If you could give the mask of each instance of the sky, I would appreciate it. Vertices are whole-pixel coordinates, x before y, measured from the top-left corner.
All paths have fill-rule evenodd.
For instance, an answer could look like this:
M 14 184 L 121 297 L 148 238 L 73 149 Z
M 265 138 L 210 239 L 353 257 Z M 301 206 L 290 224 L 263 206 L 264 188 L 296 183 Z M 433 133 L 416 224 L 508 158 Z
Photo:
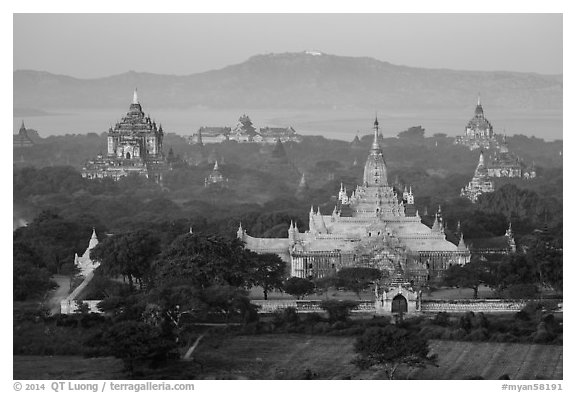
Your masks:
M 557 74 L 563 73 L 562 14 L 551 14 L 13 14 L 13 69 L 31 69 L 83 78 L 95 78 L 131 71 L 184 75 L 216 69 L 245 61 L 251 56 L 266 53 L 300 52 L 306 50 L 317 50 L 325 53 L 346 56 L 367 56 L 395 64 L 415 67 L 489 71 L 497 70 Z

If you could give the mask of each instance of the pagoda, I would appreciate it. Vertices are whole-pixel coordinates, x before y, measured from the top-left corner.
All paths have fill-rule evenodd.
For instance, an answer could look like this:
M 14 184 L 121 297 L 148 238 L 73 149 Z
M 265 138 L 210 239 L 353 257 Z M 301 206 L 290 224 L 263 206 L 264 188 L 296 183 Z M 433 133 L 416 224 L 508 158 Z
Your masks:
M 484 193 L 493 192 L 494 190 L 494 183 L 490 180 L 488 170 L 485 164 L 483 151 L 481 152 L 477 166 L 474 175 L 472 179 L 468 184 L 468 185 L 461 189 L 461 196 L 469 199 L 473 202 L 476 202 L 479 196 Z
M 467 146 L 472 150 L 480 148 L 484 149 L 488 149 L 498 144 L 494 134 L 493 127 L 489 120 L 485 117 L 483 108 L 479 94 L 473 118 L 466 124 L 464 136 L 457 136 L 455 143 Z
M 109 177 L 117 180 L 130 174 L 136 174 L 151 178 L 157 182 L 161 181 L 162 171 L 166 169 L 166 161 L 162 149 L 164 133 L 162 127 L 144 113 L 138 98 L 137 90 L 135 89 L 132 102 L 126 115 L 112 127 L 108 129 L 107 144 L 107 155 L 99 154 L 95 160 L 88 161 L 82 171 L 82 176 L 89 179 Z
M 34 146 L 34 143 L 29 136 L 27 132 L 27 130 L 24 124 L 23 120 L 22 123 L 18 133 L 13 136 L 13 148 L 26 148 Z
M 224 178 L 219 169 L 218 161 L 216 160 L 212 171 L 209 175 L 204 181 L 204 185 L 205 187 L 216 186 L 224 187 L 226 184 L 228 180 Z
M 310 209 L 308 231 L 300 232 L 296 223 L 291 222 L 288 232 L 288 238 L 256 238 L 248 235 L 246 229 L 240 227 L 236 236 L 246 244 L 246 248 L 259 253 L 275 253 L 289 264 L 292 276 L 304 278 L 320 278 L 333 274 L 344 267 L 371 267 L 384 271 L 389 278 L 401 276 L 410 282 L 421 283 L 441 278 L 446 269 L 455 264 L 469 263 L 470 254 L 467 249 L 459 249 L 456 244 L 447 241 L 441 216 L 437 214 L 435 222 L 432 228 L 423 224 L 417 211 L 413 214 L 407 214 L 407 204 L 414 204 L 414 194 L 407 190 L 406 195 L 398 195 L 388 181 L 388 168 L 379 141 L 379 124 L 377 118 L 374 123 L 374 138 L 365 164 L 362 185 L 358 185 L 350 194 L 342 184 L 331 214 L 323 214 L 320 207 Z

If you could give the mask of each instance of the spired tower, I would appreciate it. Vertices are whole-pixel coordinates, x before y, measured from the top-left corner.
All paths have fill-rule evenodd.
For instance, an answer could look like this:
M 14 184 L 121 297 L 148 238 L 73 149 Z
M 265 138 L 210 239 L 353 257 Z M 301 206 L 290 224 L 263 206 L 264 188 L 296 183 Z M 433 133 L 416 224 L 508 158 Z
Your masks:
M 468 185 L 461 189 L 460 197 L 465 197 L 469 199 L 474 203 L 475 203 L 480 195 L 484 193 L 492 192 L 495 190 L 493 181 L 491 181 L 488 175 L 488 170 L 485 164 L 484 155 L 482 151 L 481 152 L 479 158 L 478 164 L 472 179 L 468 184 Z
M 374 123 L 374 139 L 365 165 L 363 178 L 364 186 L 388 186 L 387 177 L 387 170 L 386 165 L 381 148 L 378 141 L 379 135 L 379 124 L 376 116 Z
M 351 194 L 341 185 L 336 204 L 331 214 L 322 214 L 320 207 L 310 207 L 308 231 L 302 233 L 291 224 L 287 238 L 256 238 L 249 236 L 244 228 L 240 228 L 236 236 L 246 244 L 246 248 L 259 253 L 275 253 L 289 264 L 292 276 L 304 278 L 320 278 L 333 274 L 343 267 L 371 267 L 387 272 L 387 276 L 420 283 L 441 278 L 444 271 L 454 264 L 464 264 L 470 261 L 470 251 L 461 249 L 447 240 L 439 217 L 433 229 L 424 225 L 417 211 L 408 215 L 407 206 L 415 200 L 412 192 L 407 192 L 406 202 L 388 185 L 387 168 L 379 141 L 379 127 L 377 118 L 374 123 L 374 137 L 364 169 L 363 184 L 356 187 Z

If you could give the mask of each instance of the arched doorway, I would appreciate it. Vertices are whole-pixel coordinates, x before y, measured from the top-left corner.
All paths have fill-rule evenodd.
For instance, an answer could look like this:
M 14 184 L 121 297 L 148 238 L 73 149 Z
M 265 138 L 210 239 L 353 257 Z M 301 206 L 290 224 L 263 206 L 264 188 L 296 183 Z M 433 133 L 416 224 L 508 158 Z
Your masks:
M 130 159 L 131 157 L 130 153 L 128 151 L 126 154 L 126 159 Z
M 407 305 L 407 301 L 405 297 L 399 294 L 393 298 L 392 303 L 392 308 L 391 312 L 394 313 L 406 313 L 408 308 Z

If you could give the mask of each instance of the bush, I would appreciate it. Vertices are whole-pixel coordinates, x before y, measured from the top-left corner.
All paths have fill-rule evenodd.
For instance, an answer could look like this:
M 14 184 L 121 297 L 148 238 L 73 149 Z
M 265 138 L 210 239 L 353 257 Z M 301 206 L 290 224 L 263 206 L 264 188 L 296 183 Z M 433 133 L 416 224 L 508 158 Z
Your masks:
M 428 326 L 424 327 L 420 330 L 419 335 L 423 338 L 428 340 L 433 339 L 443 339 L 446 332 L 449 332 L 449 329 L 444 328 L 446 327 L 437 326 L 431 325 L 433 326 Z
M 484 341 L 489 337 L 488 330 L 484 328 L 477 328 L 473 330 L 472 330 L 470 334 L 466 337 L 467 340 L 474 341 Z
M 328 332 L 329 330 L 330 332 L 330 324 L 327 322 L 319 322 L 315 324 L 312 330 L 313 333 L 316 334 L 323 334 Z
M 358 302 L 347 300 L 340 300 L 342 301 L 335 300 L 326 300 L 321 302 L 320 307 L 328 312 L 330 321 L 346 321 L 352 309 L 356 308 L 358 306 Z
M 290 324 L 299 324 L 299 317 L 296 308 L 292 307 L 290 307 L 280 310 L 276 310 L 273 314 L 273 324 L 280 326 Z
M 538 294 L 538 287 L 533 284 L 516 284 L 510 286 L 506 291 L 505 297 L 512 299 L 534 299 Z
M 433 323 L 439 326 L 449 326 L 450 324 L 450 318 L 448 313 L 446 312 L 441 312 L 437 313 L 433 320 Z

